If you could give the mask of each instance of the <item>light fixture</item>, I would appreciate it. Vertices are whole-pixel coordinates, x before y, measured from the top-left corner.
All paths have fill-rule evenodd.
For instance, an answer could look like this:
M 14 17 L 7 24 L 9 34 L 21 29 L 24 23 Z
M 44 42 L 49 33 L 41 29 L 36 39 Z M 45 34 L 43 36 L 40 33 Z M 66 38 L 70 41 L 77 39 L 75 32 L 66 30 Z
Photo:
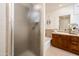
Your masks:
M 42 5 L 36 4 L 34 6 L 34 10 L 40 10 L 41 6 Z
M 60 4 L 57 6 L 61 7 L 64 5 Z

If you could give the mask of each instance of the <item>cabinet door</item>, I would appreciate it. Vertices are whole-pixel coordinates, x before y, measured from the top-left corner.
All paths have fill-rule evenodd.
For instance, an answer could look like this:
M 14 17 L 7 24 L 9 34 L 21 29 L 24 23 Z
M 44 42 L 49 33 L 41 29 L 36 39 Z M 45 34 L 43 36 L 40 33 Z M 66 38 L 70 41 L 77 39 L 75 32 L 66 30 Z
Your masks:
M 61 40 L 63 40 L 61 35 L 58 35 L 58 41 L 57 39 L 58 43 L 58 47 L 62 48 L 63 46 L 63 41 Z
M 57 34 L 52 34 L 52 45 L 56 46 L 57 47 L 62 47 L 63 45 L 62 38 L 61 40 L 61 35 Z
M 57 46 L 58 46 L 58 41 L 59 39 L 58 35 L 54 34 L 52 34 L 52 45 Z
M 61 38 L 62 44 L 62 48 L 68 50 L 69 49 L 70 41 L 70 37 L 67 35 L 62 35 Z
M 70 43 L 70 37 L 66 35 L 53 34 L 52 37 L 53 38 L 52 41 L 52 45 L 53 45 L 60 48 L 68 50 Z

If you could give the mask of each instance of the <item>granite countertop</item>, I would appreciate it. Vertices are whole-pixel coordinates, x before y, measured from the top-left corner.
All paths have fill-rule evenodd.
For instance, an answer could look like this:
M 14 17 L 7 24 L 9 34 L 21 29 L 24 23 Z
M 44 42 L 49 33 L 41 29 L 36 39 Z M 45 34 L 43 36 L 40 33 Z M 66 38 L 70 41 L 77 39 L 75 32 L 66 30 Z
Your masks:
M 78 36 L 79 38 L 79 34 L 73 34 L 61 32 L 52 32 L 52 34 L 56 34 L 65 35 L 74 36 Z

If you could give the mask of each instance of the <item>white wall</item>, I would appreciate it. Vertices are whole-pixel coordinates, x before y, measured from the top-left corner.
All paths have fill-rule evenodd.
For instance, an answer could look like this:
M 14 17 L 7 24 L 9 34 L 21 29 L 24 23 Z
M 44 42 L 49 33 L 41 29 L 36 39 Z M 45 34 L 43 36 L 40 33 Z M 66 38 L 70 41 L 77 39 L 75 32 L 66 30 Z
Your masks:
M 46 18 L 46 20 L 49 19 L 51 20 L 51 24 L 50 25 L 46 25 L 46 29 L 59 29 L 59 16 L 68 15 L 70 15 L 72 21 L 73 17 L 73 6 L 65 6 L 67 7 L 63 7 L 55 11 L 50 12 L 52 13 L 46 12 L 48 15 L 46 17 L 50 16 L 48 17 L 50 18 Z
M 73 16 L 73 21 L 72 19 L 71 23 L 77 23 L 79 26 L 79 14 Z
M 6 53 L 5 54 L 6 48 L 6 4 L 2 3 L 0 3 L 0 56 L 4 56 Z
M 78 4 L 74 4 L 73 9 L 73 18 L 71 22 L 72 23 L 77 23 L 79 26 L 79 2 Z

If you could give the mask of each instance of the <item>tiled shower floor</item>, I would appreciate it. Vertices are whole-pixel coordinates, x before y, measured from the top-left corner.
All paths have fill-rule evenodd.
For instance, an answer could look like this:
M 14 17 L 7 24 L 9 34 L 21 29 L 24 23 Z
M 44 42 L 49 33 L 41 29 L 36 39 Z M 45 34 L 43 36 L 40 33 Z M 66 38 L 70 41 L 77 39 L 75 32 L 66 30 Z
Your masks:
M 58 48 L 51 46 L 45 51 L 45 56 L 77 56 L 77 55 L 72 53 Z
M 28 50 L 24 52 L 19 55 L 20 56 L 35 56 L 35 55 L 32 51 Z

